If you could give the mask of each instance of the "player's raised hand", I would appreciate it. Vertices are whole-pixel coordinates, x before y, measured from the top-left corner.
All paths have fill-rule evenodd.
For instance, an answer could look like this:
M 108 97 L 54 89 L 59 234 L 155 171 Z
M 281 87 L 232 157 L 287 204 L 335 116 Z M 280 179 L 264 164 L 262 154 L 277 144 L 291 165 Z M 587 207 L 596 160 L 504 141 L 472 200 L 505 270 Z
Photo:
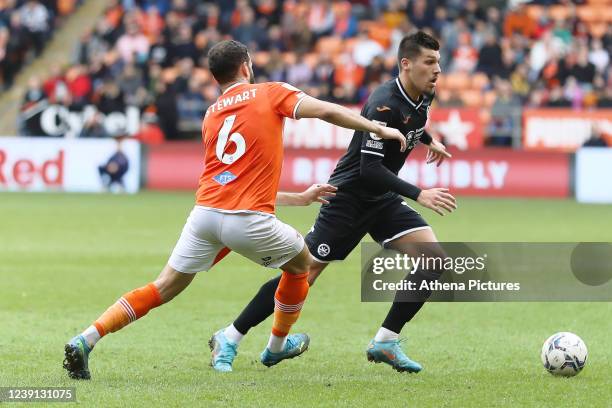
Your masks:
M 406 150 L 407 145 L 406 138 L 398 129 L 382 126 L 380 126 L 379 132 L 376 132 L 378 136 L 384 139 L 391 140 L 397 140 L 400 144 L 400 151 L 403 152 Z
M 332 197 L 336 195 L 337 187 L 327 184 L 314 184 L 300 194 L 303 198 L 303 205 L 309 205 L 314 202 L 318 202 L 323 204 L 327 204 L 329 203 L 326 198 Z
M 446 149 L 444 145 L 440 142 L 434 139 L 433 139 L 428 148 L 429 149 L 427 153 L 426 162 L 429 163 L 437 163 L 437 167 L 441 165 L 445 158 L 451 158 L 452 156 Z
M 444 209 L 449 213 L 450 213 L 457 209 L 456 199 L 450 194 L 448 189 L 444 188 L 434 188 L 426 190 L 422 190 L 417 199 L 417 202 L 423 206 L 430 209 L 443 216 L 445 215 Z

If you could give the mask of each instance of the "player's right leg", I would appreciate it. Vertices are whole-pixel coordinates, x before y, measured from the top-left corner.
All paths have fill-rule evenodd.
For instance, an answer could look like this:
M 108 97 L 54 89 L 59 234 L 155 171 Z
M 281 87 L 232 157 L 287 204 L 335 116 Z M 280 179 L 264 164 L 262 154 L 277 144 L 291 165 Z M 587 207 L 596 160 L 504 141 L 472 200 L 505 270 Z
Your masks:
M 84 331 L 70 340 L 65 346 L 65 359 L 63 365 L 71 378 L 80 379 L 90 379 L 88 364 L 89 354 L 98 341 L 107 334 L 118 331 L 127 325 L 144 316 L 152 309 L 170 301 L 190 284 L 194 277 L 196 272 L 209 269 L 212 265 L 226 253 L 222 244 L 215 241 L 214 236 L 207 234 L 207 230 L 216 230 L 214 214 L 209 216 L 194 208 L 187 221 L 180 237 L 167 264 L 155 281 L 126 293 L 113 304 Z
M 65 346 L 65 358 L 63 366 L 68 372 L 69 377 L 76 379 L 90 379 L 90 373 L 88 367 L 88 360 L 90 352 L 98 341 L 107 334 L 115 332 L 145 315 L 152 309 L 169 301 L 188 286 L 195 275 L 178 272 L 168 265 L 166 266 L 155 281 L 126 293 L 122 296 L 101 315 L 97 318 L 93 324 L 80 334 L 72 338 Z
M 317 278 L 331 261 L 343 260 L 360 241 L 366 232 L 368 221 L 371 217 L 367 215 L 367 210 L 360 205 L 358 200 L 346 194 L 341 193 L 330 199 L 330 203 L 322 206 L 314 226 L 304 239 L 313 258 L 308 277 L 309 286 L 313 285 Z M 258 292 L 232 324 L 216 332 L 210 340 L 211 348 L 218 344 L 230 343 L 237 346 L 250 329 L 258 325 L 275 312 L 275 295 L 282 276 L 277 276 L 262 285 Z M 212 366 L 219 371 L 229 371 L 232 366 L 224 363 L 218 366 L 215 363 L 214 352 Z

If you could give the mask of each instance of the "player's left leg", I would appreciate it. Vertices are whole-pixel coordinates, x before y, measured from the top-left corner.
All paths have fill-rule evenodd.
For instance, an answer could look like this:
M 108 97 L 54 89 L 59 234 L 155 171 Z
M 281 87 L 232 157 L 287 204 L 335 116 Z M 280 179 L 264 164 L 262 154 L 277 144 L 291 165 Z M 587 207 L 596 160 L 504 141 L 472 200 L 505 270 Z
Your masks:
M 308 275 L 311 257 L 303 238 L 294 228 L 267 214 L 225 214 L 223 226 L 220 235 L 222 241 L 234 251 L 261 265 L 271 268 L 279 268 L 283 271 L 274 296 L 274 318 L 272 330 L 268 344 L 261 357 L 262 363 L 267 366 L 274 365 L 284 359 L 295 357 L 307 349 L 309 340 L 307 335 L 289 335 L 289 331 L 299 316 L 309 288 Z M 213 367 L 216 358 L 213 349 Z M 231 371 L 231 361 L 226 369 Z
M 444 251 L 437 243 L 437 239 L 433 231 L 416 211 L 402 201 L 388 206 L 382 213 L 381 219 L 371 233 L 372 237 L 385 247 L 413 257 L 418 257 L 422 255 L 434 257 L 439 256 L 444 257 Z M 412 360 L 405 354 L 400 345 L 399 335 L 404 326 L 408 322 L 417 314 L 430 294 L 425 291 L 396 291 L 395 299 L 382 325 L 369 345 L 366 354 L 369 361 L 389 363 L 396 371 L 419 372 L 422 368 L 420 364 Z M 437 279 L 442 271 L 418 269 L 414 274 L 409 276 L 410 280 L 417 282 L 417 288 L 420 281 Z

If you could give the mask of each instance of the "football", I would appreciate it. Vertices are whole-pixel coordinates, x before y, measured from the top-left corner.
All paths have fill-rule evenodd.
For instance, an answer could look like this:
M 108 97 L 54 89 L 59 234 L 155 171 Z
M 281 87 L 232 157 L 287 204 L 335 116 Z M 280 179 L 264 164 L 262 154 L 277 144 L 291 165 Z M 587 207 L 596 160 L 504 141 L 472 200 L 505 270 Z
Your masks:
M 553 375 L 560 376 L 569 377 L 577 375 L 584 367 L 586 363 L 588 353 L 586 345 L 580 337 L 570 332 L 559 332 L 551 336 L 544 342 L 541 353 L 541 360 L 546 370 Z

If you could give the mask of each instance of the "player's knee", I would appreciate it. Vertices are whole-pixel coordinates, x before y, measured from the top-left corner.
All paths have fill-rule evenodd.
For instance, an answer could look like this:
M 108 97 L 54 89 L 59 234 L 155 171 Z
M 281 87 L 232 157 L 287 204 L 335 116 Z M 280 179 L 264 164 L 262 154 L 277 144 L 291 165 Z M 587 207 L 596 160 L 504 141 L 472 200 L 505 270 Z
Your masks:
M 280 268 L 285 272 L 292 274 L 299 274 L 308 273 L 311 265 L 313 262 L 312 256 L 305 246 L 301 253 L 285 264 Z
M 319 276 L 323 270 L 326 266 L 326 264 L 322 264 L 317 262 L 314 262 L 310 267 L 308 278 L 308 282 L 310 287 L 312 287 Z
M 195 275 L 178 272 L 168 267 L 166 267 L 154 282 L 154 283 L 158 290 L 163 303 L 167 303 L 184 290 L 189 284 Z

